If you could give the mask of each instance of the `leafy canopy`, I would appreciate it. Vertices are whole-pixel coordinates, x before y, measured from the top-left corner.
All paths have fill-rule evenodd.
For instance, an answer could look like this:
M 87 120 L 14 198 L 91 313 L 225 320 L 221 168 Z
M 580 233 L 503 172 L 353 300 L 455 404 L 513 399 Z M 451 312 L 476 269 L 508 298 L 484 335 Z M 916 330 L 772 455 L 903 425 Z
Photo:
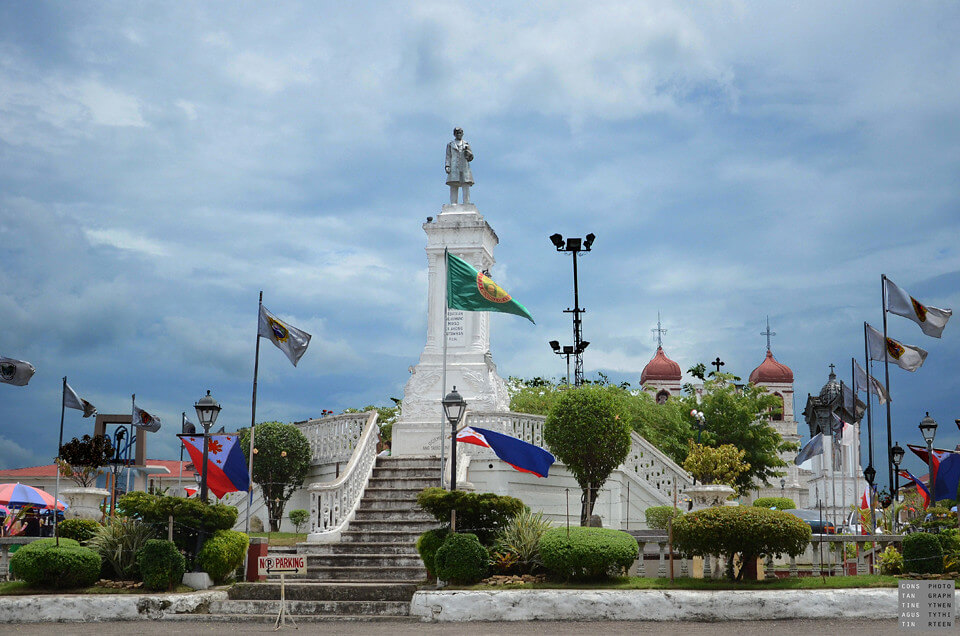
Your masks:
M 253 481 L 260 487 L 268 511 L 271 531 L 278 531 L 286 503 L 295 491 L 301 487 L 310 468 L 311 452 L 308 440 L 295 425 L 276 422 L 266 422 L 256 425 L 254 437 Z M 250 429 L 243 429 L 240 433 L 240 439 L 243 450 L 249 462 Z
M 715 448 L 695 443 L 691 440 L 689 446 L 689 452 L 683 464 L 683 468 L 699 481 L 704 484 L 721 484 L 734 487 L 739 476 L 750 468 L 749 464 L 743 461 L 747 451 L 741 450 L 730 444 L 724 444 Z

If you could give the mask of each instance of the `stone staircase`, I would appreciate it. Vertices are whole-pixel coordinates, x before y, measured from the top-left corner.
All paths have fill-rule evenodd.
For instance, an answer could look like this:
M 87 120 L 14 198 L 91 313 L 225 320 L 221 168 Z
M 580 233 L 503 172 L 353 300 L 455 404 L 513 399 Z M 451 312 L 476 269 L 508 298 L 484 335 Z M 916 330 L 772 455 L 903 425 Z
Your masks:
M 312 622 L 330 620 L 409 620 L 409 604 L 418 585 L 426 580 L 426 572 L 414 545 L 420 534 L 438 525 L 435 519 L 417 507 L 416 495 L 425 488 L 439 484 L 439 459 L 428 457 L 379 457 L 353 520 L 339 542 L 326 544 L 299 544 L 295 551 L 307 557 L 307 575 L 305 579 L 286 579 L 286 596 L 289 611 L 295 621 Z M 211 603 L 206 620 L 263 620 L 275 618 L 279 608 L 280 584 L 278 576 L 263 583 L 239 583 L 230 589 L 228 600 Z M 275 549 L 270 554 L 290 553 L 294 549 Z

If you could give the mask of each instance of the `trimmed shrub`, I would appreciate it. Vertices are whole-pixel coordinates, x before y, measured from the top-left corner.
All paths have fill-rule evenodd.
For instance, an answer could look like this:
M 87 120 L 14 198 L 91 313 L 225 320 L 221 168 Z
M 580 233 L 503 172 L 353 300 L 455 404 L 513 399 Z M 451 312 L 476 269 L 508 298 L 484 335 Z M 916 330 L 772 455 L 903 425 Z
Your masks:
M 75 540 L 60 538 L 60 547 L 56 547 L 56 540 L 52 538 L 38 540 L 21 547 L 10 559 L 10 572 L 15 578 L 23 580 L 32 586 L 66 589 L 80 588 L 90 586 L 98 580 L 101 567 L 101 557 L 92 550 L 81 546 Z
M 682 515 L 674 521 L 674 545 L 682 553 L 699 556 L 720 555 L 727 557 L 727 576 L 731 579 L 742 580 L 744 567 L 734 576 L 734 562 L 738 560 L 743 566 L 759 556 L 769 554 L 778 556 L 785 554 L 796 557 L 801 554 L 810 542 L 811 530 L 809 525 L 791 513 L 752 507 L 734 507 L 725 506 L 704 509 Z
M 795 509 L 796 506 L 793 500 L 787 497 L 760 497 L 753 502 L 752 506 L 754 507 L 781 510 Z
M 525 509 L 523 502 L 513 497 L 496 495 L 492 493 L 473 493 L 462 491 L 449 491 L 435 487 L 423 490 L 417 497 L 417 503 L 421 508 L 435 517 L 439 522 L 449 524 L 452 509 L 457 509 L 456 530 L 473 532 L 483 545 L 492 545 L 501 529 L 515 516 Z
M 621 574 L 636 560 L 639 552 L 638 544 L 635 538 L 625 532 L 613 529 L 588 527 L 569 527 L 569 538 L 566 528 L 555 528 L 547 531 L 541 539 L 539 544 L 540 558 L 545 568 L 555 576 L 565 580 L 576 579 L 581 580 L 598 579 Z
M 943 553 L 941 545 L 936 536 L 932 534 L 919 532 L 921 533 L 911 533 L 903 538 L 903 567 L 905 572 L 924 574 L 939 574 L 943 572 Z
M 416 545 L 417 550 L 421 558 L 428 573 L 428 578 L 436 579 L 435 558 L 436 552 L 443 544 L 449 532 L 449 528 L 440 528 L 427 531 L 418 537 Z
M 309 518 L 308 510 L 300 509 L 291 510 L 288 516 L 291 522 L 295 527 L 295 532 L 300 533 L 302 528 L 307 522 Z
M 168 540 L 152 539 L 147 541 L 137 554 L 137 564 L 141 572 L 145 588 L 157 591 L 170 591 L 181 582 L 185 571 L 186 563 L 185 557 L 178 551 L 174 543 Z
M 437 578 L 451 583 L 463 585 L 471 585 L 483 579 L 486 575 L 489 557 L 487 551 L 481 544 L 477 536 L 470 533 L 453 533 L 448 536 L 441 547 L 437 550 L 434 561 Z
M 148 540 L 155 538 L 156 534 L 152 527 L 138 520 L 124 517 L 115 517 L 99 529 L 96 535 L 89 540 L 88 546 L 98 552 L 103 561 L 105 575 L 121 580 L 131 580 L 139 578 L 140 574 L 137 565 L 137 554 Z
M 541 564 L 539 556 L 539 542 L 543 535 L 551 528 L 552 524 L 549 520 L 543 518 L 543 512 L 533 513 L 529 510 L 525 510 L 513 517 L 501 531 L 496 540 L 495 547 L 500 556 L 496 558 L 501 564 L 501 569 L 508 571 L 516 569 L 522 574 L 528 574 L 534 572 Z M 511 558 L 507 555 L 515 555 L 515 562 Z
M 668 528 L 668 523 L 671 518 L 676 519 L 681 513 L 678 509 L 671 506 L 650 506 L 645 511 L 645 517 L 648 528 L 653 529 L 659 529 L 664 530 Z
M 84 544 L 97 534 L 102 525 L 95 520 L 85 519 L 68 519 L 58 523 L 58 531 L 61 538 L 65 538 L 72 539 Z
M 900 552 L 893 546 L 889 546 L 879 555 L 880 567 L 880 573 L 884 575 L 897 575 L 903 572 L 904 559 Z
M 208 573 L 217 585 L 226 582 L 243 563 L 249 542 L 249 538 L 245 533 L 231 530 L 219 530 L 211 538 L 204 543 L 197 557 L 197 563 L 202 570 Z

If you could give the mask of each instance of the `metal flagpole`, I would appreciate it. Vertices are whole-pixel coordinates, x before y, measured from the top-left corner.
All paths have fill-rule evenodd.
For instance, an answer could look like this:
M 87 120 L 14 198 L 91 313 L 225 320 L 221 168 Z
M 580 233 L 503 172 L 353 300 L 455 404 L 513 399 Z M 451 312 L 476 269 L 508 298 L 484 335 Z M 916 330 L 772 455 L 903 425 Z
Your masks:
M 56 459 L 57 472 L 56 479 L 54 499 L 54 508 L 53 512 L 54 518 L 54 525 L 55 543 L 59 548 L 59 514 L 58 510 L 59 498 L 60 468 L 60 450 L 62 445 L 65 410 L 65 392 L 67 384 L 67 377 L 63 376 L 63 381 L 61 405 L 61 414 L 59 438 L 58 449 Z
M 260 334 L 259 330 L 260 318 L 262 314 L 262 299 L 263 293 L 261 289 L 259 293 L 256 343 L 255 350 L 255 360 L 252 395 L 252 411 L 250 433 L 250 444 L 248 458 L 248 469 L 249 475 L 247 507 L 245 525 L 245 531 L 248 535 L 250 531 L 250 519 L 253 496 L 253 471 L 254 443 L 256 418 L 257 391 L 259 356 Z
M 130 446 L 133 441 L 133 437 L 134 429 L 133 424 L 135 417 L 135 394 L 132 394 L 132 400 L 131 423 L 130 435 L 127 442 L 126 465 L 126 489 L 124 494 L 130 493 Z
M 448 250 L 445 246 L 444 253 L 444 264 L 443 268 L 444 276 L 444 296 L 443 343 L 442 366 L 441 393 L 441 410 L 439 443 L 441 452 L 440 475 L 440 487 L 445 488 L 444 479 L 445 448 L 443 431 L 446 420 L 442 402 L 446 394 L 446 374 L 447 348 L 448 344 L 447 339 L 448 325 L 447 327 L 448 313 L 449 276 L 448 269 Z
M 834 423 L 832 420 L 829 424 L 831 432 L 830 449 L 830 465 L 831 485 L 832 513 L 831 516 L 836 526 L 837 510 L 836 483 L 836 459 L 837 441 Z
M 885 282 L 886 278 L 883 273 L 881 277 L 883 320 L 884 350 L 885 374 L 885 389 L 888 397 L 890 396 L 889 377 L 889 356 L 887 344 L 887 310 Z M 893 446 L 891 418 L 891 400 L 887 399 L 886 403 L 887 447 L 887 454 L 888 480 L 889 488 L 893 488 L 893 465 L 890 451 Z
M 868 388 L 866 396 L 868 432 L 868 466 L 873 468 L 873 446 L 872 423 L 872 401 L 869 387 L 871 383 L 872 371 L 872 366 L 868 349 L 867 332 L 867 323 L 864 321 L 864 336 L 865 362 L 866 366 L 865 370 Z M 875 513 L 871 504 L 871 523 L 874 529 L 876 524 Z M 867 483 L 868 491 L 871 484 Z
M 178 496 L 180 490 L 182 487 L 182 478 L 183 456 L 183 440 L 178 440 L 180 443 L 180 459 L 179 463 L 178 486 Z M 183 432 L 185 422 L 186 422 L 185 412 L 182 412 L 181 433 Z

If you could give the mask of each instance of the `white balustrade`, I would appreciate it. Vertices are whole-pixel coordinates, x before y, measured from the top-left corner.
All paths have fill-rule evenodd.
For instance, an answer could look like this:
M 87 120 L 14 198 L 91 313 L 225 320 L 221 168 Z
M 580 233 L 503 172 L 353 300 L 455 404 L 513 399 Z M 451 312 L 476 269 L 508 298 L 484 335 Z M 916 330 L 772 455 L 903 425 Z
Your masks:
M 307 541 L 323 543 L 337 541 L 352 519 L 375 466 L 379 436 L 376 410 L 367 413 L 350 415 L 364 418 L 365 422 L 359 437 L 353 446 L 353 452 L 346 467 L 338 478 L 332 482 L 313 483 L 309 488 L 311 500 L 311 526 Z M 338 424 L 334 429 L 341 430 L 345 438 L 352 437 L 352 426 L 344 422 L 342 427 Z M 327 447 L 328 452 L 347 445 L 345 440 L 341 443 L 330 443 Z M 336 457 L 332 453 L 327 457 Z
M 361 437 L 365 425 L 369 418 L 369 413 L 346 413 L 340 415 L 314 419 L 297 425 L 300 430 L 307 438 L 310 444 L 312 454 L 311 462 L 314 466 L 332 463 L 349 461 Z

